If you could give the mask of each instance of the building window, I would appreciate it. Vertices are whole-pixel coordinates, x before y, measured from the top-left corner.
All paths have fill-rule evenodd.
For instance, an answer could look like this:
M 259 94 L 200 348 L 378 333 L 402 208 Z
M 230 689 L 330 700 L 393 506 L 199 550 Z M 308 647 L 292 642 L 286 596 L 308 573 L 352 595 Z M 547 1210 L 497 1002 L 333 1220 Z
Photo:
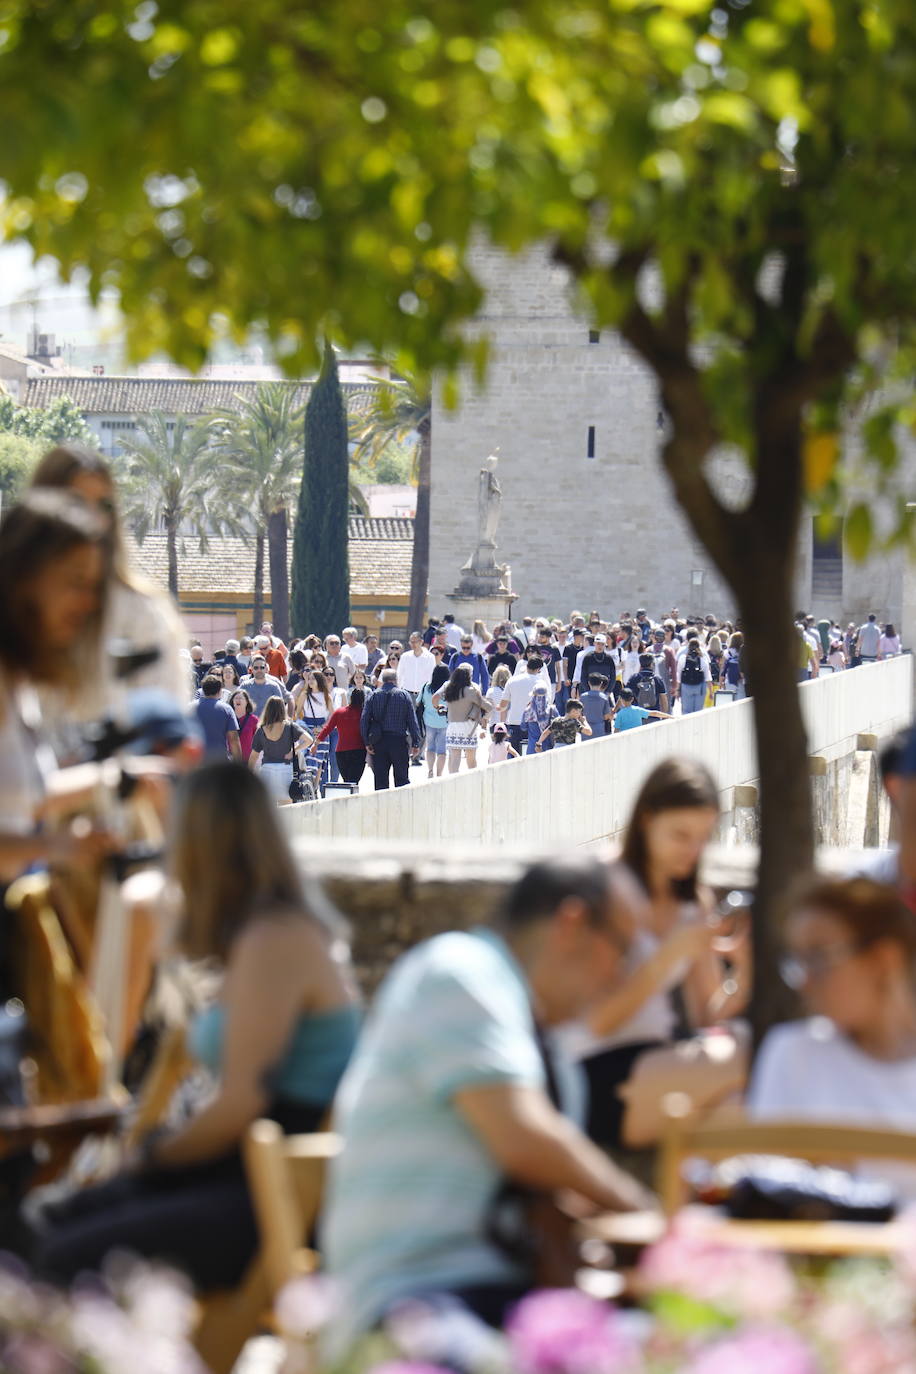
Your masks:
M 843 521 L 837 520 L 831 533 L 825 536 L 819 535 L 816 519 L 813 523 L 812 548 L 812 571 L 811 586 L 812 600 L 826 601 L 838 608 L 842 604 L 843 590 Z
M 601 335 L 599 330 L 590 330 L 589 333 L 588 340 L 589 344 L 599 344 Z
M 595 459 L 595 425 L 589 425 L 587 432 L 587 459 Z

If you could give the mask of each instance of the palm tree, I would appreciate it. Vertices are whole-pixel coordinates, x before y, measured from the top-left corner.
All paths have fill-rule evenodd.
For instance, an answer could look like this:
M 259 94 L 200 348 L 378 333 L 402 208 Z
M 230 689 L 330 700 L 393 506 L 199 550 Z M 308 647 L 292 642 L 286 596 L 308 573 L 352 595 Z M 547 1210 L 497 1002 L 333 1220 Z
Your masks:
M 369 467 L 376 462 L 390 442 L 414 443 L 414 475 L 417 485 L 417 495 L 408 619 L 408 630 L 422 628 L 429 580 L 432 389 L 430 375 L 418 372 L 405 374 L 389 381 L 380 381 L 372 402 L 364 416 L 355 423 L 353 437 L 357 445 L 357 453 Z
M 216 484 L 216 471 L 207 420 L 191 422 L 181 415 L 173 421 L 159 410 L 137 420 L 138 437 L 123 437 L 120 441 L 123 454 L 119 465 L 123 495 L 125 519 L 141 544 L 151 530 L 162 529 L 166 536 L 169 591 L 178 598 L 178 553 L 182 530 L 190 530 L 198 538 L 201 550 L 206 551 L 208 532 L 221 530 L 228 523 L 225 518 L 212 516 L 212 499 Z
M 216 412 L 211 427 L 216 451 L 222 460 L 221 488 L 230 505 L 254 521 L 255 559 L 253 598 L 255 627 L 262 622 L 264 608 L 263 575 L 266 541 L 270 573 L 272 617 L 277 635 L 285 640 L 289 630 L 288 509 L 295 501 L 302 474 L 304 455 L 302 423 L 304 407 L 295 403 L 296 387 L 280 382 L 259 386 L 252 401 L 237 395 L 238 409 Z

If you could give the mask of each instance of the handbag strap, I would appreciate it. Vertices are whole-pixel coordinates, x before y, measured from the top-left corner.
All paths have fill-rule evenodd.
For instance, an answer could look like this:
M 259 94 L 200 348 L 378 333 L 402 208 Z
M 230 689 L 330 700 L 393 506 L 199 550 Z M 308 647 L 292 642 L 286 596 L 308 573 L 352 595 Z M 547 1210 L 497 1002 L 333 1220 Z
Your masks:
M 296 748 L 296 736 L 295 723 L 291 722 L 289 726 L 291 737 L 292 768 L 294 777 L 299 777 L 300 773 L 300 764 Z

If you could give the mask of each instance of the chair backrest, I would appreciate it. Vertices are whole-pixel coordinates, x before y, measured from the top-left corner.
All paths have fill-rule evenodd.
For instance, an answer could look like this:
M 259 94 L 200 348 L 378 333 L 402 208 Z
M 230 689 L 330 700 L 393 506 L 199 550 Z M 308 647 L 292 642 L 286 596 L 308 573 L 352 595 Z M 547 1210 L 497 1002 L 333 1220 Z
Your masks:
M 191 1067 L 193 1061 L 188 1050 L 185 1027 L 171 1027 L 164 1032 L 140 1091 L 135 1112 L 126 1136 L 127 1147 L 136 1146 L 146 1133 L 161 1123 L 176 1090 Z
M 321 1205 L 327 1163 L 337 1155 L 342 1147 L 341 1136 L 328 1132 L 286 1137 L 277 1124 L 269 1120 L 258 1120 L 250 1126 L 243 1145 L 245 1166 L 261 1242 L 260 1257 L 264 1263 L 272 1298 L 291 1278 L 315 1268 L 316 1257 L 307 1244 Z
M 916 1136 L 908 1132 L 819 1122 L 784 1120 L 761 1121 L 750 1119 L 741 1109 L 723 1109 L 706 1117 L 671 1116 L 662 1138 L 657 1163 L 657 1188 L 665 1213 L 670 1216 L 683 1204 L 685 1192 L 682 1170 L 684 1160 L 690 1156 L 716 1161 L 743 1154 L 774 1155 L 807 1160 L 813 1163 L 853 1164 L 861 1160 L 880 1159 L 901 1161 L 916 1166 Z

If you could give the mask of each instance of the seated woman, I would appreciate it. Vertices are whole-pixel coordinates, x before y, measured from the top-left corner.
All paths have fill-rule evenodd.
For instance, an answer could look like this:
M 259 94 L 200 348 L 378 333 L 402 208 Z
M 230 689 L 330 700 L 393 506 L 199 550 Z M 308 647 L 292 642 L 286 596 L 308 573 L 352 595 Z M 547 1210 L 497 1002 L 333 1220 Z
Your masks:
M 255 775 L 239 765 L 219 762 L 202 767 L 183 780 L 177 801 L 170 850 L 171 872 L 184 910 L 178 945 L 190 959 L 219 959 L 225 967 L 220 999 L 191 1026 L 190 1047 L 220 1078 L 218 1093 L 188 1124 L 171 1133 L 153 1132 L 124 1173 L 46 1209 L 34 1256 L 37 1267 L 50 1277 L 67 1281 L 82 1269 L 97 1269 L 110 1249 L 119 1247 L 179 1264 L 202 1290 L 237 1284 L 255 1251 L 257 1236 L 239 1149 L 245 1130 L 258 1117 L 268 1115 L 289 1132 L 314 1132 L 323 1122 L 356 1039 L 359 1014 L 350 976 L 347 951 L 333 913 L 319 890 L 303 882 L 284 837 L 271 798 Z
M 758 1055 L 748 1097 L 749 1113 L 760 1117 L 811 1120 L 916 1130 L 916 919 L 893 890 L 862 876 L 847 880 L 816 878 L 800 893 L 786 930 L 789 953 L 783 964 L 783 976 L 801 995 L 811 1018 L 776 1027 L 766 1035 Z M 908 1191 L 916 1191 L 911 1170 Z
M 656 1142 L 664 1123 L 664 1097 L 673 1090 L 688 1095 L 697 1107 L 712 1106 L 743 1087 L 746 1075 L 746 1045 L 742 1029 L 721 1029 L 721 1022 L 742 1012 L 750 993 L 750 952 L 746 929 L 730 939 L 721 939 L 712 894 L 697 881 L 700 860 L 718 822 L 718 792 L 714 780 L 702 763 L 674 758 L 660 764 L 648 775 L 635 801 L 621 857 L 641 883 L 648 899 L 633 933 L 622 980 L 582 1020 L 559 1031 L 560 1045 L 584 1066 L 589 1086 L 588 1135 L 607 1148 L 643 1148 Z M 694 1035 L 676 1042 L 679 1015 L 672 996 L 679 989 L 689 1030 L 717 1026 L 713 1034 Z

